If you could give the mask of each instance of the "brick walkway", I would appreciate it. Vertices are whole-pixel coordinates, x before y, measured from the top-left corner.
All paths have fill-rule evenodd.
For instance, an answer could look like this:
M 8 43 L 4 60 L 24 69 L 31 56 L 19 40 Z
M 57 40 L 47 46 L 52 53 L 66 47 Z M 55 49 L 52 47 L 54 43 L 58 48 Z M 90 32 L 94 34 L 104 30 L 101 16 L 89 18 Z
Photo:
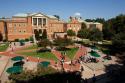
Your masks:
M 52 52 L 59 60 L 63 59 L 61 57 L 62 55 L 59 51 L 53 50 Z M 70 61 L 70 60 L 65 54 L 65 61 Z
M 87 54 L 87 50 L 86 47 L 82 46 L 83 47 L 80 47 L 78 51 L 77 50 L 75 57 L 74 55 L 74 59 L 79 59 L 79 57 Z

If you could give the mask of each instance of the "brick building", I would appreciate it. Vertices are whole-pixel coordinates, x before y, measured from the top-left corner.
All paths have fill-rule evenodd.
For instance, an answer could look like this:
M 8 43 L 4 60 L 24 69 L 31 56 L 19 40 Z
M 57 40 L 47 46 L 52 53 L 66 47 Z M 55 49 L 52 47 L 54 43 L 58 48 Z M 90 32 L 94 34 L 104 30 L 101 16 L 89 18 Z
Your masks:
M 24 39 L 32 37 L 35 39 L 35 34 L 38 33 L 39 33 L 40 36 L 42 36 L 42 32 L 45 31 L 47 32 L 47 37 L 48 39 L 52 39 L 56 37 L 57 36 L 62 35 L 60 36 L 65 35 L 66 35 L 66 31 L 69 29 L 71 29 L 75 31 L 77 33 L 80 28 L 81 30 L 81 24 L 84 22 L 87 26 L 87 28 L 90 28 L 95 27 L 100 29 L 101 31 L 102 29 L 102 24 L 98 23 L 92 23 L 86 22 L 80 18 L 72 17 L 70 17 L 70 22 L 65 22 L 61 20 L 60 20 L 54 16 L 50 15 L 48 15 L 41 13 L 26 13 L 22 14 L 17 14 L 13 16 L 11 17 L 13 18 L 7 19 L 6 18 L 0 19 L 0 31 L 2 34 L 5 40 L 6 39 L 10 41 L 14 41 L 16 39 Z

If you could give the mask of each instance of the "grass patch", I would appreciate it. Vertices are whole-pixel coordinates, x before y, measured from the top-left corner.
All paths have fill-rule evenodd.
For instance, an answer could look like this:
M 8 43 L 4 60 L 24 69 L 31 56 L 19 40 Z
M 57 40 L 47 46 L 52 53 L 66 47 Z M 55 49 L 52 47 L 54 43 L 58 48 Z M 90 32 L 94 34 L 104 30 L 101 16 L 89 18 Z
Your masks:
M 23 50 L 27 50 L 36 49 L 38 48 L 37 45 L 32 45 L 30 46 L 29 46 L 25 48 L 21 49 Z
M 9 43 L 3 43 L 1 44 L 0 45 L 0 52 L 5 51 L 6 51 L 7 47 L 8 49 Z
M 18 54 L 29 56 L 38 57 L 45 59 L 58 61 L 56 60 L 58 60 L 55 55 L 50 52 L 36 53 L 38 52 L 32 51 L 30 52 L 15 52 Z
M 78 48 L 71 48 L 70 50 L 62 51 L 61 50 L 62 53 L 66 52 L 67 57 L 70 57 L 68 58 L 73 59 L 75 55 L 78 50 Z

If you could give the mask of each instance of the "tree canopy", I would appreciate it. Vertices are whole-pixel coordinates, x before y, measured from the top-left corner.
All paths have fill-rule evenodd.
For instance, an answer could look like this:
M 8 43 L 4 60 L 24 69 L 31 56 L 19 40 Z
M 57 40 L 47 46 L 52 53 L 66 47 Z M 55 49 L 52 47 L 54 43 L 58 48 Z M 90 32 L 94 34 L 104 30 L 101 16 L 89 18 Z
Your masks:
M 83 39 L 84 37 L 85 39 L 88 38 L 89 34 L 89 30 L 86 28 L 82 29 L 80 29 L 77 34 L 77 38 L 78 37 Z
M 68 30 L 67 33 L 67 35 L 71 37 L 76 35 L 76 33 L 72 30 Z
M 52 43 L 47 39 L 43 39 L 39 41 L 38 44 L 39 47 L 43 47 L 46 48 L 48 46 L 52 46 Z
M 47 32 L 44 28 L 41 39 L 47 39 Z
M 99 41 L 103 40 L 103 34 L 99 29 L 95 28 L 94 27 L 91 31 L 90 29 L 89 39 L 93 41 Z
M 56 46 L 63 47 L 73 44 L 72 40 L 67 38 L 61 38 L 59 37 L 57 38 L 53 41 Z

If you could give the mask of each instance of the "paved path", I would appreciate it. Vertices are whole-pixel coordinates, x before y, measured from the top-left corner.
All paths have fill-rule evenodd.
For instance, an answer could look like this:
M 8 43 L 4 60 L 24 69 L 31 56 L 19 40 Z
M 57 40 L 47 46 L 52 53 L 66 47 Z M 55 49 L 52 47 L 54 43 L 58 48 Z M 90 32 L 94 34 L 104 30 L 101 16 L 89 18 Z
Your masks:
M 60 54 L 62 53 L 56 50 L 53 50 L 52 52 L 59 60 L 63 59 L 60 57 L 64 55 Z M 65 54 L 65 61 L 70 61 L 70 60 Z
M 77 50 L 75 57 L 74 55 L 74 59 L 79 59 L 80 56 L 86 55 L 87 51 L 86 47 L 82 46 L 80 48 L 79 46 L 78 52 Z

